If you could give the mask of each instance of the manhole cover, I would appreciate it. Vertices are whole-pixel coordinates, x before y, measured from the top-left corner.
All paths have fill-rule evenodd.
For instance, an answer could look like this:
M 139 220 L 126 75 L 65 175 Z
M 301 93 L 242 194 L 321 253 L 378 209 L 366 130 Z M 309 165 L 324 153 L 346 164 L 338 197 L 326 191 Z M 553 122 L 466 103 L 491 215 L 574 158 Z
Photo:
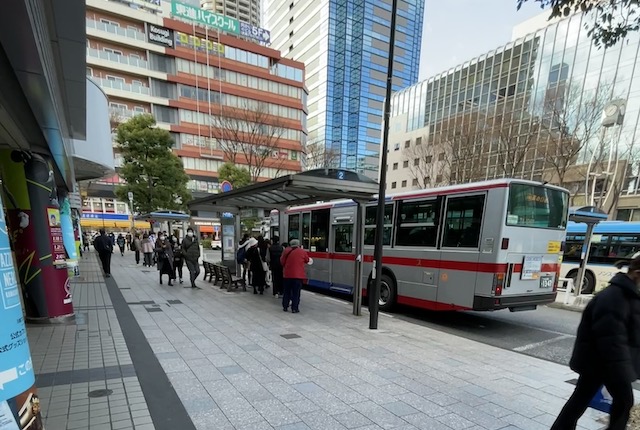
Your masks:
M 144 308 L 149 312 L 163 312 L 163 310 L 159 308 Z
M 113 391 L 109 389 L 98 389 L 100 390 L 95 390 L 88 393 L 88 397 L 93 398 L 105 397 L 110 395 L 113 394 Z
M 177 304 L 181 304 L 183 303 L 179 300 L 168 300 L 167 303 L 170 304 L 176 305 Z
M 280 336 L 286 339 L 291 339 L 300 338 L 302 337 L 296 334 L 284 334 Z

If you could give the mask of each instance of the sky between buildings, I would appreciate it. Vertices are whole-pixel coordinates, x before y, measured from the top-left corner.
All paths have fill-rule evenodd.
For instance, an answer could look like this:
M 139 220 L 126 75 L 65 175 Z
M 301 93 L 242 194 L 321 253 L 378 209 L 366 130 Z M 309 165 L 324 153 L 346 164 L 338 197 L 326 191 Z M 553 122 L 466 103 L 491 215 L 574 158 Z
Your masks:
M 520 11 L 517 11 L 517 0 L 425 0 L 425 13 L 423 29 L 419 80 L 423 80 L 504 44 L 510 40 L 513 26 L 541 13 L 549 13 L 541 10 L 538 4 L 531 0 L 524 4 Z

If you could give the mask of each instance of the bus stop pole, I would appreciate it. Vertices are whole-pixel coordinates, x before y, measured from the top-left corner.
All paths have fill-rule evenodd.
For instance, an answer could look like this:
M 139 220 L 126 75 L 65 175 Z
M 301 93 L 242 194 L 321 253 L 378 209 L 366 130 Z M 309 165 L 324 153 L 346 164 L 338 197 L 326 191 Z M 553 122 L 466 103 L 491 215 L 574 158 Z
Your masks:
M 355 263 L 354 278 L 353 301 L 353 315 L 357 316 L 361 316 L 362 296 L 362 284 L 364 256 L 363 257 L 364 225 L 364 206 L 362 202 L 357 202 L 356 219 L 355 224 L 356 228 L 355 235 Z
M 384 225 L 386 179 L 389 133 L 389 122 L 390 116 L 392 84 L 394 57 L 395 34 L 398 0 L 392 0 L 390 30 L 389 50 L 387 72 L 386 92 L 384 108 L 384 120 L 381 150 L 381 161 L 379 169 L 379 190 L 375 236 L 374 261 L 372 283 L 369 293 L 370 329 L 377 329 L 378 322 L 379 298 L 381 286 Z
M 574 296 L 579 296 L 581 292 L 584 279 L 585 275 L 585 270 L 588 260 L 590 252 L 590 248 L 593 230 L 594 230 L 595 224 L 591 222 L 586 222 L 587 226 L 585 236 L 582 253 L 581 254 L 581 260 L 575 284 L 574 285 Z

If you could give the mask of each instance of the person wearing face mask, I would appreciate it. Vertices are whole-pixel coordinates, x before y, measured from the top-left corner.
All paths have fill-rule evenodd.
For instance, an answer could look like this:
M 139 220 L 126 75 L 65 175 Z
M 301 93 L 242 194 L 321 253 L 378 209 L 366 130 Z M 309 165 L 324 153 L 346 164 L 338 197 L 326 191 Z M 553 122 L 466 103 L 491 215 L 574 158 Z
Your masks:
M 613 400 L 610 412 L 609 430 L 625 430 L 634 401 L 632 384 L 640 375 L 640 256 L 631 260 L 616 263 L 617 268 L 628 266 L 627 273 L 619 272 L 609 281 L 609 286 L 599 293 L 589 302 L 582 315 L 570 364 L 571 369 L 580 375 L 574 392 L 567 402 L 550 430 L 562 430 L 575 429 L 578 421 L 595 395 L 602 386 L 606 387 Z
M 187 265 L 187 267 L 190 273 L 191 288 L 200 288 L 196 286 L 195 281 L 200 273 L 199 256 L 200 258 L 200 247 L 197 239 L 194 234 L 194 230 L 189 227 L 187 230 L 187 235 L 183 240 L 181 245 L 183 257 Z
M 160 234 L 155 248 L 158 260 L 157 269 L 159 272 L 159 282 L 162 286 L 162 277 L 165 273 L 169 278 L 168 286 L 172 286 L 172 280 L 175 279 L 174 263 L 174 259 L 171 241 L 163 234 Z

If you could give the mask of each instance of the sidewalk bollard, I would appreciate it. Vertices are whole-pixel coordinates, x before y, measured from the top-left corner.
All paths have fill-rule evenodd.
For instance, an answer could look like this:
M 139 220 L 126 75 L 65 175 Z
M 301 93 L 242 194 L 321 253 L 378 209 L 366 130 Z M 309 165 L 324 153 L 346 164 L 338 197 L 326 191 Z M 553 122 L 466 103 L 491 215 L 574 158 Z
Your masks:
M 572 278 L 559 278 L 560 283 L 561 282 L 566 282 L 567 284 L 565 291 L 564 301 L 562 302 L 566 305 L 570 304 L 569 303 L 569 298 L 571 297 L 571 293 L 574 287 L 573 280 Z

